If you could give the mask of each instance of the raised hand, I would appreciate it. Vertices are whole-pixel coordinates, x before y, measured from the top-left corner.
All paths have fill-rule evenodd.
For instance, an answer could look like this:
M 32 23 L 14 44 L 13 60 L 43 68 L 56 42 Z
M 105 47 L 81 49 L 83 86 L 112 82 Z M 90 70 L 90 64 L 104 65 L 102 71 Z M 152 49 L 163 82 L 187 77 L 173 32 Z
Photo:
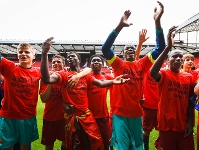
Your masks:
M 121 31 L 123 27 L 130 27 L 128 26 L 132 25 L 132 23 L 128 23 L 128 18 L 129 18 L 131 14 L 130 10 L 126 10 L 121 18 L 119 23 L 115 29 L 116 32 L 120 32 Z
M 119 24 L 124 27 L 128 27 L 133 24 L 131 23 L 129 23 L 127 22 L 129 17 L 130 17 L 131 13 L 130 10 L 126 10 L 123 15 L 121 19 L 120 18 L 120 23 Z
M 148 37 L 146 37 L 147 31 L 146 29 L 142 29 L 142 31 L 139 31 L 139 39 L 138 43 L 142 44 L 143 43 L 150 38 Z
M 178 26 L 172 26 L 169 30 L 167 36 L 167 47 L 172 48 L 174 44 L 174 40 L 175 34 L 174 32 Z
M 127 82 L 131 79 L 129 78 L 125 78 L 128 76 L 126 75 L 119 75 L 121 76 L 117 76 L 113 81 L 114 84 L 122 84 Z
M 42 52 L 44 53 L 48 53 L 48 52 L 50 49 L 53 42 L 53 39 L 55 38 L 51 37 L 49 38 L 44 42 L 42 44 Z
M 157 7 L 154 8 L 154 13 L 153 17 L 155 21 L 160 21 L 160 19 L 162 15 L 164 12 L 164 7 L 162 3 L 158 1 L 156 2 L 159 4 L 160 8 L 160 9 L 157 13 Z

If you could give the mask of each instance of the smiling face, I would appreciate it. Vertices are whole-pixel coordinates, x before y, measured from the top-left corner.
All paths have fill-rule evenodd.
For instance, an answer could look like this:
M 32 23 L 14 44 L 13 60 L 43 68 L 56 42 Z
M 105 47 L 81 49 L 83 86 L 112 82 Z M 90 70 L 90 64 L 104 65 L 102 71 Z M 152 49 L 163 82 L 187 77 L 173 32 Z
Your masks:
M 30 44 L 26 43 L 22 43 L 18 45 L 17 49 L 17 53 L 19 61 L 19 65 L 25 68 L 30 68 L 32 64 L 33 59 L 35 59 L 35 51 L 34 49 Z
M 52 70 L 54 71 L 58 71 L 63 70 L 65 65 L 63 64 L 65 64 L 63 59 L 61 58 L 56 57 L 52 59 Z
M 174 50 L 170 52 L 168 59 L 169 63 L 169 67 L 171 71 L 175 72 L 179 72 L 181 68 L 181 66 L 183 62 L 183 52 L 180 50 Z
M 135 53 L 136 49 L 134 45 L 130 44 L 127 44 L 124 48 L 124 57 L 126 60 L 127 61 L 134 61 L 135 59 Z
M 95 56 L 91 58 L 91 67 L 94 73 L 95 71 L 96 73 L 101 71 L 102 65 L 103 65 L 103 61 L 101 57 L 97 56 Z

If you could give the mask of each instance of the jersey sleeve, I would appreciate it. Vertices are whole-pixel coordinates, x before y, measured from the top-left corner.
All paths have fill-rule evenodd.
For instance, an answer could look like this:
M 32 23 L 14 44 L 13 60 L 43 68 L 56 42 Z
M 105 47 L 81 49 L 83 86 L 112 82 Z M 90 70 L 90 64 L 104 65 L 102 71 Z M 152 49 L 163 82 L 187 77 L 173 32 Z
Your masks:
M 88 86 L 91 87 L 93 84 L 95 77 L 90 74 L 86 76 Z
M 102 49 L 101 49 L 104 56 L 109 64 L 114 61 L 116 57 L 114 52 L 112 48 L 111 48 L 113 44 L 114 43 L 116 38 L 119 33 L 114 30 L 109 34 L 109 35 L 105 42 L 102 46 Z
M 67 82 L 69 79 L 68 75 L 69 77 L 69 73 L 65 71 L 61 70 L 63 71 L 60 71 L 56 73 L 59 77 L 59 79 L 57 83 L 57 84 L 64 85 L 62 84 L 67 84 Z
M 1 56 L 0 63 L 0 71 L 3 76 L 5 76 L 9 74 L 10 74 L 11 71 L 15 66 L 14 62 L 11 61 Z
M 156 30 L 156 44 L 155 48 L 148 53 L 149 60 L 153 63 L 155 62 L 155 61 L 158 57 L 163 51 L 164 50 L 166 45 L 165 42 L 163 30 L 162 29 L 160 30 Z
M 44 93 L 46 89 L 48 86 L 48 84 L 44 84 L 41 80 L 40 84 L 40 88 L 39 93 L 40 94 Z

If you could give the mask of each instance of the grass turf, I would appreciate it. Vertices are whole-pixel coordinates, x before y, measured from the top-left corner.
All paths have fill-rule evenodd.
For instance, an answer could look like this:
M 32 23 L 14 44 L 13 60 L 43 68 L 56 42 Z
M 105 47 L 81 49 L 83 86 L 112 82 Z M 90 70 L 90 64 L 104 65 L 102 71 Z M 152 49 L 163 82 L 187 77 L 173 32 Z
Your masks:
M 43 145 L 39 142 L 41 142 L 42 124 L 44 123 L 42 123 L 42 119 L 43 113 L 44 105 L 41 101 L 39 97 L 37 109 L 37 115 L 38 127 L 39 135 L 39 139 L 33 142 L 32 145 L 32 150 L 43 150 L 45 149 L 44 145 Z M 154 146 L 154 143 L 157 138 L 158 134 L 158 132 L 154 130 L 153 130 L 150 135 L 150 139 L 149 148 L 151 150 L 156 150 Z M 198 112 L 196 110 L 195 115 L 195 119 L 194 134 L 195 148 L 196 146 L 196 132 L 198 116 Z M 60 150 L 60 148 L 61 142 L 57 140 L 54 145 L 54 150 Z M 109 96 L 107 96 L 108 98 L 106 99 L 108 99 L 107 103 L 108 105 L 108 109 L 110 108 L 109 101 Z

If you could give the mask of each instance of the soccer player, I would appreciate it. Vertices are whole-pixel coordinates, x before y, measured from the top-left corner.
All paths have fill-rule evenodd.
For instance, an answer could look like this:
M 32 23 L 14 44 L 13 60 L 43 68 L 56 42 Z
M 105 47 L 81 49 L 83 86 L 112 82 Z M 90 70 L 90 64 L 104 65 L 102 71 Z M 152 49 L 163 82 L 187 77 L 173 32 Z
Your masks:
M 4 99 L 2 103 L 2 107 L 0 111 L 0 127 L 1 125 L 0 134 L 0 148 L 3 149 L 12 150 L 14 145 L 20 140 L 21 146 L 21 150 L 29 150 L 31 142 L 35 141 L 38 137 L 38 133 L 36 115 L 36 107 L 38 99 L 38 91 L 39 81 L 41 77 L 40 69 L 36 67 L 32 67 L 32 62 L 35 57 L 35 50 L 30 44 L 26 43 L 20 43 L 17 48 L 17 53 L 19 61 L 19 65 L 16 66 L 14 62 L 8 60 L 0 55 L 0 71 L 4 77 Z
M 64 109 L 66 113 L 76 117 L 72 117 L 75 121 L 78 117 L 78 124 L 83 130 L 85 134 L 86 132 L 85 138 L 89 138 L 89 144 L 87 148 L 88 149 L 102 149 L 104 148 L 100 132 L 96 122 L 93 116 L 91 111 L 88 108 L 88 97 L 87 93 L 88 89 L 88 85 L 91 84 L 102 87 L 106 87 L 115 84 L 121 84 L 126 82 L 130 79 L 124 79 L 122 75 L 121 75 L 117 77 L 113 80 L 103 80 L 105 81 L 98 80 L 91 76 L 86 76 L 80 79 L 77 85 L 74 89 L 71 89 L 67 88 L 66 83 L 68 80 L 68 75 L 73 74 L 77 74 L 75 73 L 80 72 L 80 57 L 76 52 L 72 52 L 68 53 L 67 57 L 67 61 L 70 68 L 70 72 L 66 72 L 64 71 L 50 75 L 49 76 L 48 65 L 48 52 L 52 44 L 52 42 L 53 38 L 49 38 L 43 43 L 42 48 L 41 66 L 42 80 L 45 83 L 51 84 L 53 83 L 57 83 L 61 85 L 62 95 L 62 97 L 64 101 Z M 67 149 L 71 149 L 72 144 L 67 142 L 66 147 L 67 145 Z M 80 144 L 83 144 L 86 143 L 81 141 Z M 72 126 L 67 130 L 71 130 Z M 68 142 L 72 142 L 70 138 Z M 72 136 L 68 135 L 66 135 L 70 137 Z
M 131 12 L 128 10 L 125 11 L 117 27 L 112 31 L 103 45 L 102 50 L 103 54 L 108 62 L 112 66 L 114 71 L 114 75 L 123 74 L 128 74 L 131 79 L 127 84 L 119 86 L 115 85 L 113 87 L 113 92 L 115 96 L 112 103 L 113 121 L 113 127 L 115 135 L 115 140 L 112 135 L 112 139 L 117 149 L 131 149 L 133 150 L 138 149 L 142 150 L 142 128 L 141 124 L 142 124 L 141 118 L 142 114 L 141 108 L 139 102 L 143 95 L 143 83 L 144 85 L 143 79 L 145 74 L 151 67 L 153 62 L 164 49 L 165 47 L 165 43 L 163 31 L 160 22 L 161 17 L 163 13 L 163 7 L 162 3 L 158 2 L 160 6 L 160 11 L 154 13 L 154 18 L 156 29 L 156 47 L 146 56 L 142 58 L 135 62 L 135 54 L 136 48 L 132 45 L 126 45 L 124 48 L 124 61 L 115 55 L 113 50 L 111 48 L 117 36 L 123 27 L 128 27 L 133 24 L 127 22 Z M 138 47 L 142 44 L 141 40 L 137 47 Z
M 173 33 L 177 27 L 173 25 L 169 30 L 167 37 L 167 45 L 162 54 L 158 58 L 153 65 L 150 71 L 150 74 L 157 83 L 159 92 L 158 113 L 158 119 L 159 141 L 159 149 L 170 150 L 194 150 L 193 129 L 193 107 L 189 99 L 193 92 L 193 79 L 191 74 L 184 72 L 180 72 L 183 59 L 183 52 L 177 48 L 169 53 L 168 58 L 169 69 L 161 70 L 160 69 L 164 61 L 164 60 L 168 53 L 172 48 L 174 41 L 173 37 Z
M 89 109 L 92 113 L 98 125 L 102 138 L 104 145 L 104 150 L 109 150 L 109 141 L 111 136 L 110 129 L 109 117 L 106 99 L 107 95 L 107 89 L 105 88 L 101 88 L 94 85 L 89 85 L 88 94 L 88 107 Z M 103 73 L 101 71 L 102 65 L 103 67 L 104 60 L 101 56 L 97 55 L 93 55 L 90 59 L 90 65 L 92 69 L 92 71 L 91 75 L 97 79 L 100 80 L 112 80 L 113 78 L 113 77 Z
M 46 146 L 45 147 L 46 150 L 53 150 L 55 140 L 57 139 L 61 141 L 62 141 L 62 143 L 61 150 L 65 150 L 66 149 L 65 142 L 65 125 L 66 127 L 65 121 L 63 107 L 63 101 L 62 96 L 61 89 L 60 85 L 56 84 L 45 84 L 41 81 L 40 90 L 40 95 L 42 102 L 46 103 L 45 106 L 43 118 L 42 138 L 41 143 Z M 60 71 L 65 70 L 65 59 L 63 56 L 59 55 L 54 55 L 52 58 L 52 68 L 51 73 Z M 80 78 L 90 73 L 92 69 L 89 69 L 85 68 L 82 72 L 76 75 L 72 76 L 70 82 L 74 82 L 71 84 L 75 84 L 79 79 Z M 69 85 L 72 86 L 74 85 Z
M 149 150 L 149 142 L 150 132 L 154 129 L 158 130 L 157 129 L 158 122 L 157 119 L 158 99 L 158 89 L 157 84 L 150 75 L 149 70 L 144 78 L 144 91 L 143 96 L 144 102 L 142 105 L 142 109 L 143 115 L 142 120 L 143 132 L 143 136 L 144 150 Z M 158 141 L 158 139 L 154 142 L 155 147 L 157 147 Z
M 183 62 L 181 71 L 183 72 L 187 72 L 192 74 L 193 76 L 193 80 L 196 82 L 198 78 L 198 71 L 196 71 L 192 69 L 194 66 L 194 55 L 187 53 L 188 54 L 184 54 L 183 57 Z
M 143 135 L 144 150 L 149 150 L 149 139 L 150 133 L 154 128 L 157 129 L 157 117 L 158 99 L 158 88 L 156 83 L 150 75 L 150 72 L 148 71 L 145 76 L 144 79 L 144 90 L 143 97 L 140 101 L 140 103 L 142 107 L 143 116 L 142 117 Z M 139 57 L 141 48 L 137 49 L 136 48 L 135 60 L 139 60 Z M 143 30 L 139 32 L 139 41 L 141 37 L 142 39 L 142 35 L 146 35 L 147 31 L 148 30 L 144 29 Z M 158 137 L 154 144 L 157 149 L 158 144 Z M 149 38 L 148 36 L 147 40 Z M 156 12 L 156 7 L 155 10 Z
M 194 82 L 196 83 L 198 78 L 198 71 L 196 71 L 192 69 L 194 66 L 194 55 L 193 55 L 189 53 L 185 54 L 183 56 L 183 62 L 181 71 L 183 72 L 187 72 L 191 74 L 192 74 Z M 198 129 L 199 124 L 199 120 L 198 118 L 197 127 L 197 149 L 199 149 L 199 127 Z M 193 124 L 195 127 L 195 108 L 193 111 L 194 116 L 193 117 Z

